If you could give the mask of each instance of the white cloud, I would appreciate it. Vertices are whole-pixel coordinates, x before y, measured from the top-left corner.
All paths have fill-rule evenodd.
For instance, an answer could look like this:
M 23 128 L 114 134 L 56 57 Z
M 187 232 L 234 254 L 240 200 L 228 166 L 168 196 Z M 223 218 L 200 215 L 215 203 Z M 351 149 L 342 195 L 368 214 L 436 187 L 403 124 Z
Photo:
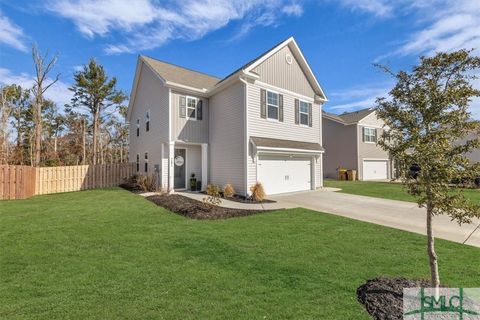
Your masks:
M 354 11 L 359 11 L 369 13 L 379 17 L 386 17 L 391 15 L 394 9 L 394 5 L 393 5 L 395 1 L 402 2 L 397 0 L 390 1 L 382 0 L 337 0 L 343 6 L 349 8 Z
M 0 67 L 0 85 L 6 85 L 17 84 L 25 88 L 32 88 L 34 84 L 34 76 L 30 74 L 26 73 L 22 73 L 16 74 L 12 73 L 10 69 Z M 69 89 L 69 85 L 62 81 L 58 81 L 48 89 L 45 93 L 45 97 L 53 101 L 57 104 L 59 108 L 63 108 L 64 104 L 70 103 L 72 97 L 72 93 Z M 50 83 L 53 79 L 47 79 L 45 83 Z
M 292 4 L 284 6 L 282 10 L 282 12 L 288 15 L 300 17 L 303 13 L 303 8 L 300 4 L 296 3 L 292 3 Z
M 233 21 L 243 21 L 239 33 L 246 33 L 256 26 L 262 26 L 277 25 L 280 15 L 300 16 L 303 11 L 300 3 L 285 5 L 284 0 L 240 0 L 236 1 L 222 0 L 190 0 L 161 3 L 150 0 L 136 0 L 133 6 L 131 0 L 59 0 L 50 2 L 47 9 L 65 18 L 72 20 L 79 31 L 87 37 L 104 36 L 108 34 L 119 35 L 125 39 L 119 43 L 110 43 L 105 49 L 106 53 L 114 54 L 152 49 L 174 39 L 195 40 L 201 38 L 210 32 L 220 29 Z
M 387 82 L 369 86 L 351 88 L 340 91 L 330 93 L 330 100 L 326 106 L 326 109 L 335 113 L 348 112 L 360 109 L 374 107 L 376 99 L 380 97 L 386 97 L 393 86 L 392 82 Z
M 0 43 L 10 46 L 16 49 L 24 52 L 29 51 L 25 43 L 25 35 L 23 31 L 20 27 L 16 25 L 6 16 L 0 11 Z

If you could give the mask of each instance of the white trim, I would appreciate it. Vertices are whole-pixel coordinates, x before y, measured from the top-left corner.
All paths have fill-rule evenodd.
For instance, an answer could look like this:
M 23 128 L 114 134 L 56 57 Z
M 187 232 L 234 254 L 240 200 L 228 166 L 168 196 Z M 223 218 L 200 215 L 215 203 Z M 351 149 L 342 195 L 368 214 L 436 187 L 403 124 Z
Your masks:
M 208 185 L 208 144 L 202 142 L 201 147 L 201 162 L 202 160 L 201 167 L 201 191 L 205 190 L 207 185 Z
M 313 119 L 313 110 L 312 111 L 312 115 L 310 115 L 309 111 L 307 110 L 307 112 L 302 112 L 301 109 L 301 104 L 302 102 L 306 104 L 307 104 L 307 109 L 308 109 L 308 106 L 309 102 L 299 99 L 298 110 L 299 111 L 298 118 L 299 122 L 298 125 L 300 126 L 309 127 L 310 120 L 312 120 L 312 124 L 314 120 L 309 118 L 312 116 Z M 301 121 L 301 114 L 306 114 L 307 116 L 307 124 L 302 124 Z
M 282 153 L 291 154 L 289 153 L 298 154 L 320 154 L 324 153 L 324 151 L 312 150 L 302 149 L 284 148 L 264 147 L 260 147 L 256 146 L 257 153 L 273 152 L 278 153 Z
M 266 119 L 271 120 L 280 121 L 280 109 L 279 98 L 280 94 L 279 93 L 272 90 L 266 90 Z M 277 97 L 277 105 L 271 104 L 269 103 L 268 98 L 268 94 L 270 93 L 275 94 Z M 273 118 L 269 117 L 269 106 L 276 107 L 277 109 L 277 118 Z
M 185 85 L 184 85 L 169 81 L 167 81 L 166 80 L 165 85 L 171 88 L 183 90 L 188 90 L 196 93 L 205 94 L 209 91 L 205 88 L 200 89 Z
M 384 127 L 375 125 L 363 124 L 360 122 L 358 122 L 358 125 L 364 127 L 372 128 L 377 129 L 384 129 Z
M 279 93 L 281 93 L 296 97 L 296 98 L 313 103 L 314 103 L 314 99 L 310 97 L 285 89 L 277 87 L 273 85 L 257 80 L 253 83 L 259 86 L 263 87 L 267 90 Z
M 185 95 L 185 112 L 186 110 L 185 118 L 188 120 L 192 120 L 197 121 L 197 106 L 199 99 L 199 98 L 192 96 Z M 196 117 L 192 118 L 188 115 L 188 108 L 189 110 L 188 104 L 188 100 L 189 98 L 195 100 L 195 108 L 194 106 L 195 112 L 195 116 Z M 203 119 L 203 114 L 202 117 Z M 191 107 L 190 109 L 192 109 Z M 203 110 L 202 111 L 203 113 Z
M 286 40 L 265 54 L 245 69 L 245 72 L 248 73 L 276 53 L 281 49 L 287 45 L 291 43 L 293 44 L 295 50 L 292 50 L 292 53 L 299 56 L 299 60 L 300 67 L 307 69 L 308 74 L 305 74 L 310 81 L 313 80 L 314 87 L 314 91 L 319 92 L 323 95 L 323 99 L 321 96 L 320 100 L 325 102 L 328 101 L 326 96 L 320 86 L 308 63 L 302 53 L 294 38 L 291 37 Z
M 248 180 L 248 159 L 249 143 L 248 116 L 248 82 L 243 79 L 238 79 L 243 83 L 244 87 L 244 135 L 245 133 L 244 140 L 244 160 L 243 158 L 244 164 L 244 195 L 247 196 L 249 195 Z
M 168 189 L 169 193 L 174 193 L 174 153 L 175 145 L 174 143 L 170 141 L 169 144 L 169 155 L 168 164 L 169 168 L 168 173 Z
M 379 158 L 362 158 L 362 161 L 388 161 L 391 159 Z

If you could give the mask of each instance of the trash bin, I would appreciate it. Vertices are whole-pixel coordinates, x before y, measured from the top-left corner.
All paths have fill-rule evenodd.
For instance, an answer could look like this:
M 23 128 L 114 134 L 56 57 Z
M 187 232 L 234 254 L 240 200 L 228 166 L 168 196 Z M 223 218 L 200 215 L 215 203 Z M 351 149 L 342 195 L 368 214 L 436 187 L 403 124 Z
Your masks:
M 347 170 L 347 177 L 349 181 L 356 181 L 356 170 Z
M 347 175 L 347 169 L 339 169 L 338 172 L 338 179 L 342 181 L 347 180 L 348 176 Z

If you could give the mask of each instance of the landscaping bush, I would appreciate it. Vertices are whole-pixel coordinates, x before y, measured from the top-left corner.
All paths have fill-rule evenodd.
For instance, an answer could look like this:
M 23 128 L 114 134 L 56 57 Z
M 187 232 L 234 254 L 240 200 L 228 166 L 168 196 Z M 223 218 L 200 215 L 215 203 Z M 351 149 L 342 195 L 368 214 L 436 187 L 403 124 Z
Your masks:
M 235 194 L 235 190 L 233 186 L 234 185 L 228 184 L 227 183 L 224 187 L 223 192 L 224 197 L 226 198 L 230 198 L 234 196 Z
M 209 184 L 206 188 L 207 197 L 203 197 L 203 203 L 208 207 L 212 206 L 213 205 L 217 205 L 221 203 L 220 194 L 220 188 L 216 185 Z
M 250 190 L 252 194 L 251 196 L 253 200 L 258 201 L 260 202 L 264 200 L 266 196 L 263 186 L 260 182 L 258 182 L 256 183 L 250 187 Z
M 140 189 L 146 192 L 149 191 L 149 192 L 153 192 L 157 190 L 156 180 L 156 175 L 152 174 L 150 175 L 139 175 L 136 179 L 136 183 Z

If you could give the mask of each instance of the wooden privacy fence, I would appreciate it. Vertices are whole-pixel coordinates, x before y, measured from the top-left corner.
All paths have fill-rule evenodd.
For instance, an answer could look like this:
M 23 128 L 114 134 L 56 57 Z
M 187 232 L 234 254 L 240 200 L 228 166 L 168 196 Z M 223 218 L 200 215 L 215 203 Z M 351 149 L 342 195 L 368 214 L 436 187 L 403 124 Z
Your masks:
M 35 194 L 36 168 L 28 166 L 14 166 L 0 165 L 0 200 L 7 199 L 25 199 L 34 196 Z
M 122 163 L 120 164 L 90 165 L 32 168 L 24 166 L 0 166 L 0 199 L 24 199 L 36 195 L 76 191 L 97 188 L 117 186 L 135 173 L 135 163 Z

